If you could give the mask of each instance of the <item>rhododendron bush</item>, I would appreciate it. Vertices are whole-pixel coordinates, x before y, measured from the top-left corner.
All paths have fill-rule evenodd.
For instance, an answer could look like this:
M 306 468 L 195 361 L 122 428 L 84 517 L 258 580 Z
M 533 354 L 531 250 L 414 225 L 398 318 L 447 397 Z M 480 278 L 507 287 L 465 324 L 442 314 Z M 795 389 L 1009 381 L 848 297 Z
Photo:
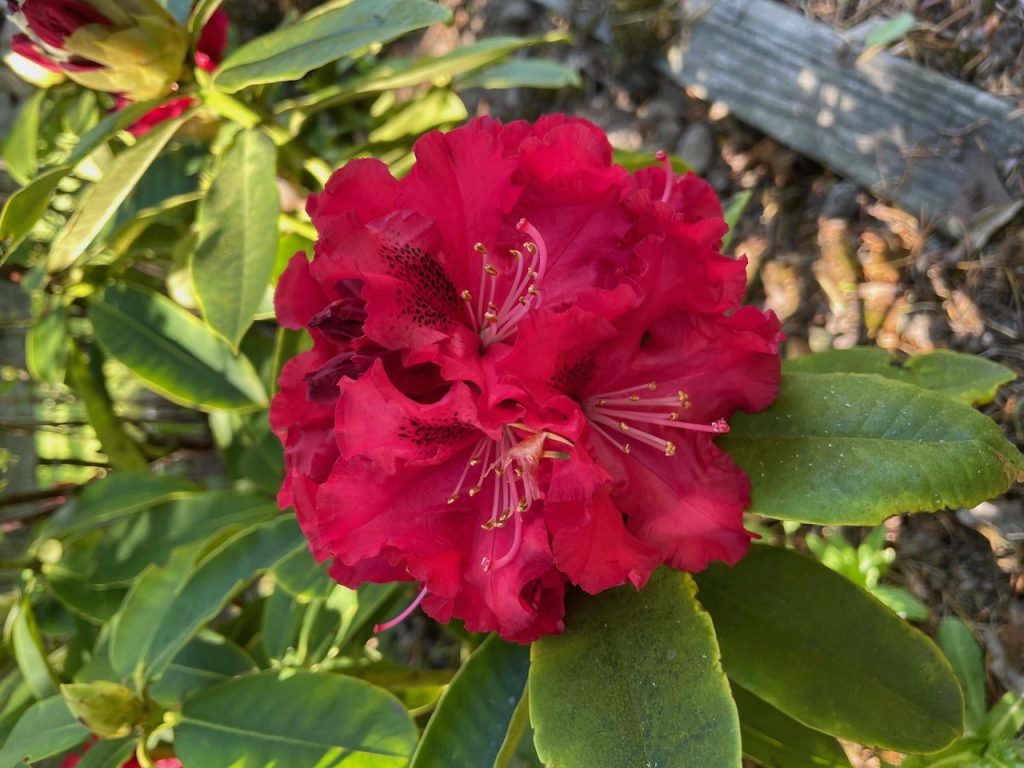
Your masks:
M 7 166 L 21 185 L 0 213 L 3 269 L 32 298 L 26 367 L 43 391 L 81 404 L 104 469 L 41 497 L 54 500 L 24 517 L 25 557 L 11 564 L 0 685 L 0 765 L 245 767 L 402 766 L 740 766 L 850 765 L 839 740 L 921 755 L 944 749 L 963 732 L 963 698 L 956 675 L 935 644 L 864 590 L 773 537 L 774 520 L 829 526 L 877 524 L 891 515 L 968 506 L 1005 492 L 1024 472 L 1024 459 L 975 405 L 988 401 L 1013 374 L 988 361 L 941 351 L 903 364 L 876 349 L 833 351 L 782 362 L 783 337 L 774 314 L 746 305 L 747 261 L 722 254 L 727 220 L 712 187 L 660 152 L 624 168 L 601 128 L 571 114 L 510 121 L 470 116 L 460 93 L 501 66 L 501 86 L 569 87 L 578 75 L 534 52 L 525 61 L 510 54 L 558 37 L 485 39 L 440 57 L 413 57 L 403 36 L 449 19 L 431 0 L 328 2 L 242 45 L 216 2 L 25 0 L 6 4 L 19 31 L 8 63 L 43 87 L 27 100 L 5 146 Z M 193 446 L 130 416 L 142 395 L 182 416 L 210 442 Z

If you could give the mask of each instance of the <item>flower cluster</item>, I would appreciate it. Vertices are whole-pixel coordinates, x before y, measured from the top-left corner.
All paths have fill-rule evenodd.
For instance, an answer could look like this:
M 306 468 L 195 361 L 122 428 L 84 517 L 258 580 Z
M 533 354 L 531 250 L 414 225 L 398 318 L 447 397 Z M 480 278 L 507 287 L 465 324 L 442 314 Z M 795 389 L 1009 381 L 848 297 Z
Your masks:
M 449 133 L 432 132 L 415 144 L 416 164 L 400 181 L 375 159 L 354 160 L 338 171 L 307 206 L 319 236 L 311 259 L 297 253 L 281 278 L 275 300 L 280 323 L 309 330 L 314 346 L 285 365 L 271 412 L 271 425 L 284 443 L 287 476 L 278 501 L 294 507 L 316 558 L 331 559 L 330 574 L 345 586 L 406 579 L 423 585 L 416 603 L 439 622 L 460 617 L 471 631 L 495 631 L 508 640 L 525 642 L 562 629 L 566 584 L 594 593 L 629 582 L 640 589 L 658 564 L 698 572 L 712 560 L 737 561 L 751 541 L 741 522 L 749 491 L 747 478 L 713 442 L 734 410 L 759 411 L 774 399 L 779 382 L 778 319 L 752 307 L 737 307 L 745 291 L 745 263 L 718 252 L 726 229 L 715 193 L 694 175 L 675 176 L 667 162 L 632 174 L 612 163 L 611 147 L 599 128 L 583 120 L 554 115 L 532 123 L 479 119 Z
M 49 74 L 41 84 L 66 77 L 86 87 L 116 94 L 118 109 L 132 102 L 156 98 L 176 90 L 188 57 L 189 43 L 186 31 L 156 0 L 129 0 L 123 3 L 104 0 L 6 0 L 9 16 L 23 31 L 12 38 L 13 68 L 22 73 L 32 66 Z M 204 27 L 189 62 L 204 70 L 212 71 L 222 58 L 227 42 L 228 18 L 219 8 Z M 145 133 L 160 121 L 178 116 L 195 103 L 192 97 L 178 97 L 170 100 L 152 110 L 128 129 L 137 135 Z

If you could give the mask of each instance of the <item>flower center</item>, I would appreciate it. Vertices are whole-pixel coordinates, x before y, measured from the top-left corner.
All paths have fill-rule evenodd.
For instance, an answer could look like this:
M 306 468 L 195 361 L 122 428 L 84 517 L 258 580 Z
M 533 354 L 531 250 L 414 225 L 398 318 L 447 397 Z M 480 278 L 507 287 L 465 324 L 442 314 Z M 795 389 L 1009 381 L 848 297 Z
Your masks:
M 513 539 L 507 552 L 492 563 L 490 556 L 482 558 L 481 567 L 484 572 L 502 567 L 512 561 L 517 553 L 522 539 L 522 516 L 536 500 L 542 499 L 544 494 L 539 485 L 540 460 L 545 459 L 559 459 L 567 457 L 564 452 L 549 449 L 545 446 L 549 440 L 572 448 L 573 442 L 552 432 L 535 430 L 517 421 L 504 427 L 500 439 L 482 438 L 474 448 L 454 490 L 448 498 L 448 503 L 453 504 L 459 500 L 468 480 L 474 474 L 478 474 L 475 483 L 466 488 L 466 495 L 473 497 L 481 493 L 485 486 L 490 485 L 491 495 L 490 516 L 480 527 L 487 532 L 503 529 L 511 520 L 513 524 Z
M 543 277 L 547 267 L 547 250 L 540 234 L 526 219 L 521 219 L 516 226 L 517 231 L 526 233 L 530 240 L 523 243 L 523 251 L 514 248 L 508 252 L 515 263 L 515 271 L 510 283 L 500 279 L 505 277 L 491 259 L 489 251 L 483 243 L 476 243 L 474 248 L 481 258 L 481 274 L 479 290 L 475 298 L 469 289 L 462 290 L 460 296 L 466 305 L 473 328 L 479 333 L 485 348 L 496 342 L 504 341 L 514 334 L 518 322 L 527 314 L 531 307 L 539 305 L 541 297 L 538 284 Z M 505 296 L 499 301 L 499 281 L 505 282 Z
M 639 387 L 631 387 L 586 398 L 582 404 L 590 425 L 601 435 L 627 454 L 632 452 L 634 442 L 651 446 L 663 451 L 666 456 L 674 456 L 678 447 L 670 440 L 659 437 L 651 432 L 651 428 L 670 428 L 721 434 L 729 432 L 729 426 L 723 418 L 708 424 L 680 421 L 680 412 L 691 407 L 687 394 L 680 389 L 674 396 L 660 397 L 652 395 L 659 388 L 655 381 Z M 622 442 L 615 434 L 622 436 Z

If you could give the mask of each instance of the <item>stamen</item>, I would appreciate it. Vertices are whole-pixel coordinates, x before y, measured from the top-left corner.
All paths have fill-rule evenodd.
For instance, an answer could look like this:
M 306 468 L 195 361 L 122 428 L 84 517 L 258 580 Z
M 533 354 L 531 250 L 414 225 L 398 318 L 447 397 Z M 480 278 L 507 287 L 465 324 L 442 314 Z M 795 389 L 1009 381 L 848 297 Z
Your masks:
M 671 162 L 665 152 L 659 150 L 655 155 L 656 159 L 661 163 L 665 171 L 666 177 L 665 185 L 661 197 L 661 203 L 668 203 L 672 190 L 674 173 Z
M 427 588 L 425 585 L 416 597 L 400 614 L 384 623 L 379 623 L 375 625 L 373 630 L 375 634 L 388 630 L 397 625 L 411 614 L 420 604 L 427 594 Z
M 631 453 L 631 444 L 621 442 L 613 437 L 614 432 L 627 433 L 640 442 L 660 449 L 669 457 L 676 455 L 678 446 L 672 441 L 657 436 L 646 429 L 645 425 L 717 434 L 729 432 L 729 427 L 725 419 L 718 419 L 709 424 L 681 421 L 678 410 L 689 408 L 691 404 L 688 396 L 683 390 L 678 390 L 675 397 L 644 398 L 640 393 L 641 388 L 651 392 L 657 390 L 657 384 L 653 382 L 643 387 L 632 387 L 589 397 L 582 402 L 589 424 L 603 437 L 627 454 Z

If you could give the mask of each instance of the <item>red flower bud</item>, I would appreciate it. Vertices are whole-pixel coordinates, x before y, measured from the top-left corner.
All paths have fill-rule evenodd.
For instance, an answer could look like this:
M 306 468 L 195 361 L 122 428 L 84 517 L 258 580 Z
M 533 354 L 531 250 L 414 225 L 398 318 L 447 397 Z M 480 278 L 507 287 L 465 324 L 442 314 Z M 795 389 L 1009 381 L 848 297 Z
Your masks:
M 81 27 L 88 24 L 111 25 L 110 21 L 101 13 L 80 0 L 25 0 L 20 3 L 15 3 L 15 13 L 19 10 L 24 15 L 30 31 L 46 44 L 59 48 L 63 47 L 65 39 Z

